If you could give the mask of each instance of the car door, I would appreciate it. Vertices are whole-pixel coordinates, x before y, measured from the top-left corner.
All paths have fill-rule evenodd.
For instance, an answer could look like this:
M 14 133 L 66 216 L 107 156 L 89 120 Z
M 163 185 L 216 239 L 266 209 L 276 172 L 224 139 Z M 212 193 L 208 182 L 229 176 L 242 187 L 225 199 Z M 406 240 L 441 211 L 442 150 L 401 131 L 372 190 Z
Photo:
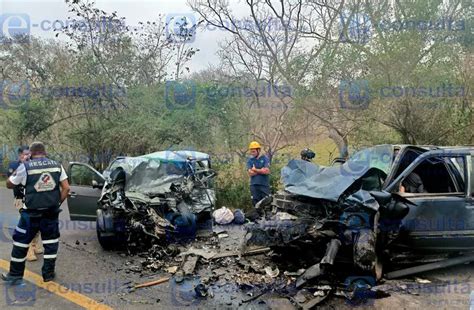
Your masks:
M 71 162 L 69 166 L 68 172 L 70 184 L 70 191 L 67 199 L 70 217 L 71 220 L 95 221 L 96 217 L 97 204 L 101 194 L 105 181 L 104 177 L 99 172 L 89 165 L 83 163 Z
M 428 192 L 420 193 L 401 193 L 400 195 L 412 202 L 409 212 L 402 222 L 399 237 L 395 244 L 407 248 L 414 250 L 452 251 L 474 249 L 474 206 L 472 192 L 472 157 L 469 152 L 437 150 L 425 153 L 418 158 L 399 175 L 389 186 L 386 190 L 397 193 L 402 180 L 413 172 L 424 174 L 423 181 L 430 185 Z M 442 168 L 444 163 L 445 170 Z

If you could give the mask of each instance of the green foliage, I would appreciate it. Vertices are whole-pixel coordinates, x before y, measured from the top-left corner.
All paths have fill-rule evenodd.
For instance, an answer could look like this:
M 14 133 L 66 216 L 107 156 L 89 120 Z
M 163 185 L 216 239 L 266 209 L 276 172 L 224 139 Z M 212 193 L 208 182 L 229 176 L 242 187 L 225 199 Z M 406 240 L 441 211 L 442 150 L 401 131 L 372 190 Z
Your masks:
M 40 100 L 31 100 L 19 109 L 19 128 L 20 136 L 27 137 L 32 137 L 34 138 L 41 134 L 44 130 L 48 128 L 53 111 L 51 110 L 52 106 L 48 104 L 48 102 Z
M 6 176 L 0 175 L 0 187 L 5 187 L 5 183 L 7 179 Z
M 225 206 L 236 209 L 237 208 L 247 210 L 252 207 L 250 188 L 250 178 L 247 173 L 246 164 L 243 160 L 238 162 L 231 162 L 223 164 L 218 164 L 214 167 L 218 173 L 216 184 L 217 201 L 218 207 Z M 270 167 L 271 172 L 270 177 L 270 182 L 271 192 L 275 193 L 282 188 L 280 177 L 281 168 L 286 165 L 287 161 L 285 160 L 274 160 Z
M 252 207 L 249 178 L 247 175 L 245 167 L 242 163 L 228 163 L 230 164 L 216 165 L 215 168 L 218 173 L 217 179 L 215 185 L 216 185 L 217 207 L 225 206 L 230 208 L 247 210 Z
M 342 72 L 342 79 L 353 80 L 367 80 L 370 87 L 370 95 L 371 101 L 368 110 L 347 112 L 352 117 L 358 117 L 356 129 L 349 133 L 354 144 L 399 143 L 452 145 L 472 143 L 472 137 L 465 128 L 472 126 L 472 107 L 469 103 L 470 97 L 467 92 L 470 88 L 469 74 L 464 65 L 471 58 L 464 43 L 468 30 L 448 30 L 447 21 L 444 29 L 432 30 L 409 29 L 393 31 L 373 31 L 372 36 L 367 44 L 347 44 L 338 50 L 337 62 L 330 64 L 336 72 Z M 458 22 L 465 19 L 467 26 L 469 19 L 467 5 L 449 1 L 449 5 L 442 1 L 406 1 L 394 2 L 383 0 L 364 7 L 364 12 L 368 12 L 372 21 L 376 24 L 383 20 L 424 21 L 438 21 L 448 16 L 455 21 L 453 27 L 459 26 Z M 434 88 L 448 84 L 465 87 L 466 93 L 464 97 L 408 96 L 407 95 L 387 97 L 382 96 L 380 90 L 385 87 L 422 88 Z

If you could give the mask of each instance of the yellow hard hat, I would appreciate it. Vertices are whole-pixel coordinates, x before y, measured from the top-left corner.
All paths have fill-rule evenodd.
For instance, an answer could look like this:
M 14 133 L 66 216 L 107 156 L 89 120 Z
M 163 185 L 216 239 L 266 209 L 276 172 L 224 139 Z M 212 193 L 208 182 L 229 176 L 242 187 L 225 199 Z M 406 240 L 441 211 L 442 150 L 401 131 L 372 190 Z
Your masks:
M 252 141 L 249 145 L 249 149 L 261 149 L 261 145 L 256 141 Z

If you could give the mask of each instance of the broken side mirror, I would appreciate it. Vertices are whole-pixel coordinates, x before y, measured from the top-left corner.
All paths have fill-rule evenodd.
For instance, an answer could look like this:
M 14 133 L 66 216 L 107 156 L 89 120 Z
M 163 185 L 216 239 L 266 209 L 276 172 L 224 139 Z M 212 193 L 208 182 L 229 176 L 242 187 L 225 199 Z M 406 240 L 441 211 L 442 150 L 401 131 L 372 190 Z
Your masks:
M 379 204 L 382 205 L 388 204 L 392 199 L 392 197 L 391 193 L 384 191 L 370 191 L 370 193 Z

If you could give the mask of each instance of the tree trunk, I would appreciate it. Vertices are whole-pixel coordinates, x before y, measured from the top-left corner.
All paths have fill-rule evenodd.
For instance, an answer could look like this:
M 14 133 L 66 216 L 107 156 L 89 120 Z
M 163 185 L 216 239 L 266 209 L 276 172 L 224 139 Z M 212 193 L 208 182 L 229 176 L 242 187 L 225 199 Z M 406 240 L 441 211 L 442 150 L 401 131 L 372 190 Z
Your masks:
M 340 156 L 341 157 L 346 159 L 349 157 L 348 148 L 348 142 L 347 138 L 340 133 L 336 128 L 328 128 L 329 130 L 329 138 L 334 141 L 334 142 L 338 148 Z

